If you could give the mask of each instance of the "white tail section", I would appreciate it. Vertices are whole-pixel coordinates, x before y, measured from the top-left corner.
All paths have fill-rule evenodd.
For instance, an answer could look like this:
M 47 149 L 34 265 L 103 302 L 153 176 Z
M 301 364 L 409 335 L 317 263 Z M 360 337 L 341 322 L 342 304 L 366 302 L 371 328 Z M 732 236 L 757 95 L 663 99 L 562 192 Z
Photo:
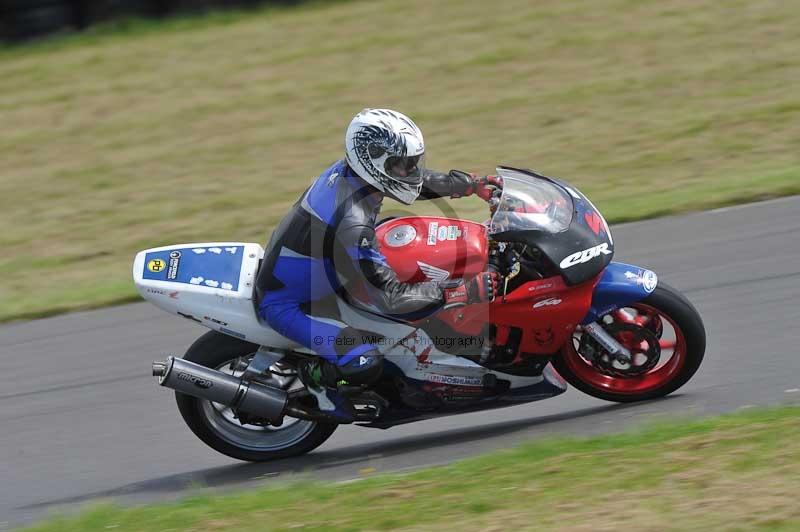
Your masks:
M 143 298 L 164 310 L 191 320 L 211 329 L 251 342 L 272 347 L 306 351 L 259 321 L 256 311 L 254 288 L 259 265 L 265 251 L 258 243 L 225 242 L 180 244 L 148 249 L 140 252 L 136 255 L 133 266 L 133 278 L 137 289 Z

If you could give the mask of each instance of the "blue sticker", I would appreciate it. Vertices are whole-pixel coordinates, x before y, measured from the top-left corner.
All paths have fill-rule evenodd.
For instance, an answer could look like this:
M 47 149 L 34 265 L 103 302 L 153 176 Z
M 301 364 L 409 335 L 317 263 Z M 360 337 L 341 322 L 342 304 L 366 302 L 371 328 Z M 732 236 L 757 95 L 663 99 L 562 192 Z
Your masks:
M 222 333 L 236 337 L 244 340 L 246 337 L 244 334 L 228 329 L 224 327 L 220 327 L 219 329 Z
M 144 262 L 143 279 L 196 285 L 233 291 L 238 290 L 239 280 L 244 250 L 243 246 L 213 246 L 205 247 L 166 249 L 155 252 L 147 253 Z

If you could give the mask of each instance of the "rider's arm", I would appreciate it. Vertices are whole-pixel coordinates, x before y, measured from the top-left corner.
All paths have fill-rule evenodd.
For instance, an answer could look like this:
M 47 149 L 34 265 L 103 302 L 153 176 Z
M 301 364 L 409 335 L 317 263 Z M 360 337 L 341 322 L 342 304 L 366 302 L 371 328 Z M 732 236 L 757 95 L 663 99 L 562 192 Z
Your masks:
M 375 245 L 375 233 L 372 227 L 365 225 L 349 225 L 339 232 L 337 238 L 340 250 L 346 254 L 344 269 L 337 260 L 337 273 L 341 274 L 347 281 L 365 281 L 370 301 L 382 315 L 401 319 L 414 320 L 421 319 L 441 308 L 446 309 L 476 303 L 492 301 L 497 290 L 498 278 L 496 272 L 483 272 L 466 282 L 462 278 L 437 282 L 404 283 L 398 280 L 397 276 Z
M 417 319 L 429 314 L 440 308 L 444 302 L 444 292 L 437 282 L 405 283 L 401 282 L 375 244 L 375 230 L 367 225 L 342 225 L 337 233 L 336 238 L 340 253 L 345 253 L 346 257 L 340 255 L 336 263 L 336 271 L 349 282 L 365 281 L 370 301 L 383 315 L 407 319 Z
M 472 195 L 475 191 L 475 177 L 469 174 L 459 170 L 452 170 L 446 174 L 429 170 L 428 169 L 423 177 L 423 184 L 421 192 L 418 199 L 433 199 L 442 197 L 457 198 Z

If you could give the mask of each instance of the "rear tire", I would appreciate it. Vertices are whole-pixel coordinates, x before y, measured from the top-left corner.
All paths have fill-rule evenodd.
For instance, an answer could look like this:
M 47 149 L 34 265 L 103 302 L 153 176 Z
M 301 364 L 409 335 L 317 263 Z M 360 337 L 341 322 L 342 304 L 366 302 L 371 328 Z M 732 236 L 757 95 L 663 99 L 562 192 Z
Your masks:
M 681 359 L 674 363 L 674 369 L 661 370 L 664 376 L 661 381 L 650 377 L 654 384 L 648 387 L 644 379 L 648 374 L 641 377 L 607 377 L 579 355 L 571 341 L 566 344 L 559 355 L 553 359 L 553 365 L 560 375 L 571 385 L 587 394 L 604 400 L 624 403 L 648 400 L 665 396 L 680 388 L 697 372 L 703 359 L 706 345 L 705 329 L 700 315 L 691 303 L 680 292 L 668 285 L 660 282 L 654 291 L 640 303 L 657 310 L 662 317 L 667 319 L 676 331 L 676 346 L 673 357 L 681 347 Z M 642 386 L 638 388 L 635 379 L 640 379 Z
M 242 425 L 218 415 L 213 402 L 176 392 L 176 399 L 180 413 L 192 432 L 205 443 L 222 454 L 244 461 L 261 462 L 297 456 L 310 452 L 328 439 L 336 429 L 338 425 L 297 419 L 294 430 L 293 437 L 281 444 L 276 437 L 283 429 L 266 429 L 253 425 Z M 214 331 L 209 331 L 195 341 L 183 356 L 187 360 L 211 368 L 219 368 L 231 360 L 253 354 L 260 346 Z M 270 440 L 277 441 L 276 445 L 270 445 Z M 253 444 L 246 443 L 252 436 Z M 238 433 L 245 436 L 241 438 L 237 437 Z M 248 426 L 252 434 L 248 434 Z

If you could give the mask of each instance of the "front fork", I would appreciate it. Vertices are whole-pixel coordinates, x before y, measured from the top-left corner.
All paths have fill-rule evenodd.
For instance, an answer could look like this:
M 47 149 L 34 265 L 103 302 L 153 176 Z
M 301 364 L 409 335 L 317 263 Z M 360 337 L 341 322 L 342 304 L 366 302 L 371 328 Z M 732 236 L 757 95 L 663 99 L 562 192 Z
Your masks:
M 623 363 L 630 363 L 632 358 L 631 352 L 614 338 L 604 329 L 600 320 L 604 315 L 646 298 L 654 291 L 658 283 L 658 279 L 655 273 L 637 266 L 618 262 L 611 262 L 606 268 L 595 288 L 590 309 L 582 324 L 583 330 L 598 342 L 613 357 Z
M 615 359 L 622 363 L 629 364 L 632 360 L 631 352 L 621 344 L 603 328 L 601 323 L 593 322 L 583 326 L 583 331 L 588 334 L 593 338 Z

